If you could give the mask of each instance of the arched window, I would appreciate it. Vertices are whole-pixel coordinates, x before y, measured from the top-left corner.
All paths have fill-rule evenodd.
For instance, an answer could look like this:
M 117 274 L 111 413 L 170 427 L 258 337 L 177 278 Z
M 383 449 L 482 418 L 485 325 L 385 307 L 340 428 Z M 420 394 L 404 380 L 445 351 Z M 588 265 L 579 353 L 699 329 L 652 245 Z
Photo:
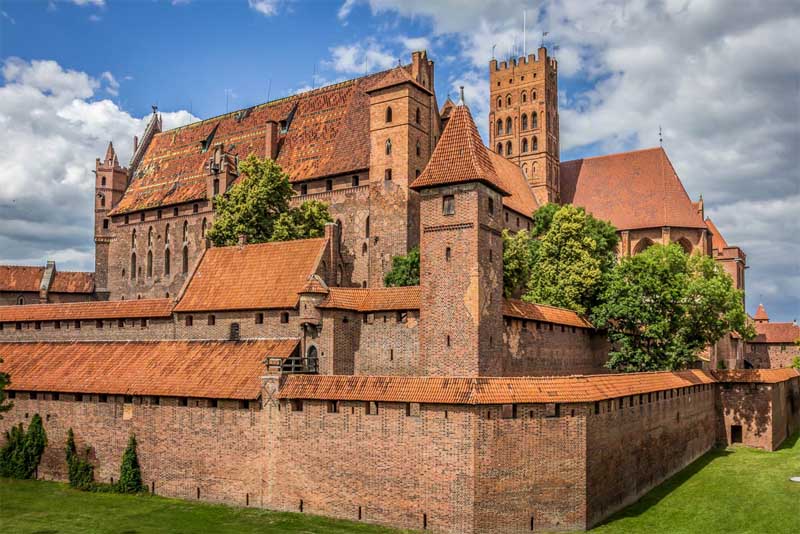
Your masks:
M 384 177 L 386 181 L 392 180 L 392 170 L 390 169 L 386 169 L 385 171 L 385 175 Z
M 512 134 L 513 132 L 513 125 L 512 120 L 509 116 L 506 120 L 505 128 L 506 132 L 506 134 Z
M 203 218 L 201 228 L 201 237 L 205 239 L 207 227 L 207 219 L 205 218 Z
M 521 153 L 527 153 L 528 151 L 528 140 L 525 138 L 522 139 L 521 148 Z
M 337 286 L 341 286 L 343 282 L 343 269 L 341 265 L 340 264 L 337 268 L 336 278 Z
M 535 101 L 537 99 L 537 95 L 536 91 L 532 91 L 531 96 L 532 101 Z
M 365 226 L 365 237 L 369 238 L 370 236 L 370 220 L 369 216 L 366 217 Z
M 219 193 L 219 188 L 220 184 L 219 179 L 216 179 L 216 177 L 213 181 L 213 196 L 217 196 Z
M 188 246 L 184 246 L 182 252 L 182 273 L 187 275 L 189 266 L 189 261 Z
M 390 123 L 392 122 L 392 109 L 389 105 L 389 107 L 387 107 L 385 115 L 385 122 Z
M 538 151 L 538 140 L 536 136 L 534 136 L 532 140 L 532 143 L 531 150 L 534 152 Z
M 316 361 L 318 357 L 318 352 L 316 346 L 312 345 L 307 349 L 307 366 L 311 367 L 316 365 Z
M 337 233 L 337 237 L 338 244 L 341 248 L 341 246 L 343 235 L 343 227 L 342 223 L 340 219 L 336 219 Z
M 522 166 L 522 170 L 525 177 L 529 176 L 528 175 L 528 169 L 527 164 L 523 164 Z
M 17 305 L 24 305 L 24 298 L 23 296 L 19 296 L 17 300 Z
M 131 280 L 135 280 L 136 278 L 136 274 L 137 270 L 136 265 L 137 264 L 135 251 L 131 256 L 131 260 L 130 273 Z
M 418 124 L 420 124 L 421 120 L 420 108 L 416 108 L 415 117 L 415 122 Z
M 524 91 L 522 91 L 521 96 L 521 101 L 522 103 L 526 103 L 527 101 L 527 93 Z
M 147 277 L 152 277 L 153 271 L 153 258 L 152 251 L 148 251 L 147 256 Z
M 106 178 L 104 175 L 101 179 L 101 186 L 106 186 Z
M 362 256 L 366 255 L 368 251 L 368 245 L 365 243 L 363 243 L 362 246 Z
M 100 192 L 97 196 L 99 200 L 99 206 L 101 207 L 105 207 L 105 196 L 101 193 Z
M 501 155 L 502 155 L 503 152 L 502 143 L 498 143 L 496 152 Z
M 512 155 L 512 145 L 511 141 L 508 141 L 506 144 L 506 155 L 508 156 Z
M 687 238 L 683 237 L 676 242 L 682 247 L 682 248 L 687 255 L 692 253 L 693 247 L 691 243 Z
M 497 121 L 496 128 L 496 135 L 503 135 L 503 123 L 502 119 L 498 119 Z
M 164 240 L 165 238 L 165 245 L 168 245 L 170 242 L 170 226 L 168 223 L 165 227 Z
M 148 247 L 152 247 L 153 243 L 153 229 L 151 226 L 148 230 Z
M 184 243 L 188 241 L 188 230 L 189 226 L 188 225 L 188 221 L 184 221 L 183 228 L 183 241 Z
M 392 151 L 392 146 L 391 139 L 387 139 L 385 145 L 385 151 L 386 155 L 391 155 Z
M 532 128 L 538 128 L 538 117 L 536 112 L 531 113 Z
M 421 146 L 418 140 L 416 143 L 416 156 L 419 157 L 421 156 Z
M 500 97 L 498 97 L 496 103 L 496 108 L 499 109 L 502 107 L 502 98 Z
M 521 130 L 523 130 L 523 131 L 528 129 L 528 118 L 527 114 L 522 114 L 521 121 Z
M 169 275 L 171 268 L 171 264 L 170 266 L 171 260 L 170 256 L 171 254 L 169 248 L 165 248 L 164 265 L 164 275 Z
M 512 99 L 510 93 L 506 98 L 506 104 L 507 106 L 511 106 L 512 104 Z
M 638 254 L 644 251 L 653 245 L 653 241 L 648 238 L 642 238 L 637 244 L 634 250 L 633 255 Z
M 134 229 L 131 234 L 131 247 L 134 248 L 136 247 L 136 230 Z

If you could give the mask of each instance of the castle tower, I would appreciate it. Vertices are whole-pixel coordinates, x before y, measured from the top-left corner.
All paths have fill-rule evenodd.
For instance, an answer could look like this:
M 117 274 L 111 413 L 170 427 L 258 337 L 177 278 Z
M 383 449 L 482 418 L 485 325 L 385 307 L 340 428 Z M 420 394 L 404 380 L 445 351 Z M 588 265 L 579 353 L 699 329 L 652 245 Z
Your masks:
M 434 94 L 429 88 L 433 82 L 433 64 L 424 57 L 424 53 L 414 53 L 411 69 L 400 66 L 386 73 L 379 83 L 369 89 L 370 131 L 370 162 L 369 263 L 368 286 L 382 288 L 384 275 L 391 269 L 392 257 L 405 254 L 419 243 L 419 196 L 408 187 L 427 165 L 433 146 L 434 125 L 438 120 Z
M 108 212 L 117 204 L 124 194 L 128 180 L 127 169 L 120 166 L 112 143 L 110 142 L 103 160 L 96 159 L 95 208 L 95 223 L 94 230 L 96 251 L 95 256 L 95 277 L 96 290 L 98 294 L 108 293 L 109 248 L 112 239 L 111 222 Z
M 538 49 L 538 56 L 530 55 L 505 62 L 499 62 L 493 59 L 490 63 L 490 106 L 489 121 L 490 139 L 489 148 L 521 166 L 540 205 L 560 201 L 559 164 L 560 160 L 557 71 L 557 60 L 548 57 L 546 48 L 542 47 Z
M 421 306 L 419 327 L 420 345 L 420 367 L 422 374 L 437 376 L 465 376 L 498 375 L 501 371 L 503 323 L 502 206 L 503 196 L 508 195 L 494 169 L 468 108 L 462 104 L 451 109 L 447 125 L 426 169 L 411 185 L 420 193 L 421 222 L 420 255 Z

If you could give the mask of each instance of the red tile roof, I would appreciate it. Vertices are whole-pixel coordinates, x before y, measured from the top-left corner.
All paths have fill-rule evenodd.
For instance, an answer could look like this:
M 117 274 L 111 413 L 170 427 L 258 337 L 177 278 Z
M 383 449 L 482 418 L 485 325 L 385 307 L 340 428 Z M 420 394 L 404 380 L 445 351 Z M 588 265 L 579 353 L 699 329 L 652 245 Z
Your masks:
M 611 155 L 576 160 L 561 163 L 560 172 L 562 201 L 584 207 L 597 218 L 611 222 L 618 230 L 665 227 L 707 228 L 699 212 L 690 199 L 663 148 L 654 148 Z
M 0 306 L 0 322 L 35 321 L 70 320 L 151 318 L 170 317 L 174 303 L 171 299 L 143 299 L 141 300 L 109 301 L 97 301 L 73 303 L 51 304 L 39 304 L 16 306 Z
M 298 294 L 306 284 L 309 276 L 315 273 L 326 247 L 327 238 L 310 239 L 207 249 L 175 310 L 179 312 L 225 310 L 244 310 L 278 308 L 292 308 L 296 306 L 299 298 Z
M 251 154 L 266 158 L 266 143 L 267 121 L 287 121 L 289 130 L 280 135 L 277 162 L 294 182 L 369 168 L 369 90 L 383 83 L 385 79 L 406 76 L 406 67 L 397 68 L 291 96 L 156 134 L 149 146 L 124 196 L 111 213 L 116 214 L 179 203 L 207 199 L 205 164 L 212 152 L 202 152 L 202 144 L 210 137 L 212 146 L 222 143 L 226 152 L 242 159 Z
M 707 228 L 711 234 L 712 238 L 712 244 L 714 249 L 721 250 L 729 246 L 724 238 L 716 226 L 710 218 L 706 218 L 705 220 Z
M 0 265 L 0 291 L 35 292 L 39 293 L 41 280 L 44 271 L 44 267 L 25 266 L 8 266 Z
M 49 289 L 50 293 L 94 293 L 95 281 L 94 273 L 88 272 L 78 272 L 58 271 L 55 272 L 54 278 Z
M 800 326 L 793 323 L 786 322 L 782 323 L 756 322 L 754 325 L 756 332 L 756 337 L 748 342 L 751 343 L 777 343 L 788 344 L 800 340 Z
M 278 393 L 278 398 L 403 402 L 482 405 L 486 404 L 591 402 L 664 390 L 715 383 L 713 376 L 705 371 L 693 371 L 553 377 L 509 377 L 487 378 L 441 377 L 322 376 L 296 375 L 286 377 Z
M 261 378 L 265 373 L 264 358 L 269 357 L 289 357 L 299 344 L 297 339 L 277 340 L 221 341 L 92 342 L 6 343 L 0 343 L 0 351 L 4 361 L 0 366 L 0 370 L 11 374 L 11 390 L 96 394 L 177 396 L 205 398 L 240 399 L 258 399 L 261 391 Z
M 424 171 L 410 186 L 415 189 L 474 181 L 480 181 L 506 195 L 510 194 L 503 180 L 499 178 L 488 151 L 484 145 L 468 108 L 462 104 L 453 108 L 446 126 Z
M 755 314 L 754 319 L 758 321 L 769 321 L 769 317 L 766 311 L 764 306 L 760 303 Z
M 319 276 L 315 274 L 310 276 L 307 281 L 303 288 L 301 289 L 300 293 L 319 294 L 329 294 L 330 289 L 325 283 Z
M 517 212 L 531 219 L 534 212 L 538 209 L 539 205 L 533 193 L 521 168 L 514 163 L 493 151 L 486 149 L 496 171 L 497 176 L 502 182 L 506 190 L 510 192 L 510 195 L 502 197 L 504 206 Z
M 362 312 L 369 312 L 398 310 L 414 310 L 420 308 L 420 286 L 409 286 L 407 287 L 373 288 L 331 288 L 328 297 L 321 303 L 320 308 L 352 310 Z
M 577 313 L 571 310 L 540 304 L 531 303 L 520 300 L 512 299 L 505 299 L 503 309 L 503 315 L 507 317 L 512 317 L 532 320 L 582 328 L 594 328 L 591 324 Z
M 779 369 L 758 369 L 736 370 L 729 370 L 725 371 L 719 370 L 711 371 L 718 381 L 723 382 L 767 383 L 780 383 L 800 376 L 800 371 L 792 368 L 781 368 Z

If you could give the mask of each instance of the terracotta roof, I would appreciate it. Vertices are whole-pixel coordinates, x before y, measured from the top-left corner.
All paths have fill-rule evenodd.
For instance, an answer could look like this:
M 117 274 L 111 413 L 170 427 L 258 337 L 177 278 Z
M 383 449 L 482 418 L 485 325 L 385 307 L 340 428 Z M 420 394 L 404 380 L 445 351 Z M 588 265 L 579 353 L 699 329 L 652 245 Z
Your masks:
M 299 293 L 320 294 L 328 294 L 330 290 L 328 286 L 325 283 L 318 275 L 314 274 L 309 277 L 306 283 L 300 291 Z
M 505 299 L 503 309 L 503 315 L 507 317 L 513 317 L 552 323 L 583 328 L 594 328 L 591 324 L 577 313 L 571 310 L 540 304 L 531 303 L 515 299 Z
M 576 160 L 560 163 L 561 201 L 584 207 L 597 218 L 611 222 L 618 230 L 671 226 L 675 227 L 706 228 L 705 222 L 690 199 L 663 148 L 654 148 L 611 155 Z
M 415 189 L 451 184 L 480 181 L 492 187 L 504 195 L 510 194 L 502 179 L 498 177 L 488 150 L 484 145 L 468 108 L 462 104 L 453 108 L 446 126 L 424 171 L 410 186 Z
M 293 339 L 276 340 L 222 341 L 89 342 L 0 343 L 0 348 L 4 361 L 0 366 L 0 370 L 11 374 L 12 383 L 9 389 L 21 391 L 38 391 L 95 394 L 178 396 L 206 398 L 241 399 L 257 399 L 261 391 L 261 378 L 265 373 L 265 357 L 290 357 L 300 341 Z
M 110 301 L 99 301 L 53 304 L 39 304 L 16 306 L 0 306 L 0 322 L 35 321 L 108 319 L 127 318 L 146 318 L 167 317 L 171 315 L 174 302 L 169 299 L 144 299 L 140 300 Z
M 426 93 L 433 94 L 431 91 L 422 85 L 413 77 L 408 68 L 403 67 L 399 67 L 390 70 L 378 81 L 372 85 L 366 91 L 370 92 L 379 90 L 405 83 L 409 83 Z
M 760 303 L 754 316 L 754 319 L 758 321 L 769 321 L 769 317 L 765 309 L 764 305 Z
M 506 190 L 511 194 L 502 198 L 504 206 L 517 212 L 531 219 L 534 212 L 539 208 L 539 204 L 536 199 L 521 168 L 514 163 L 500 155 L 488 149 L 487 151 L 496 171 L 498 177 L 502 182 Z
M 448 96 L 440 112 L 440 117 L 444 120 L 448 119 L 455 105 L 452 101 L 449 96 Z
M 25 266 L 8 266 L 0 265 L 0 291 L 39 292 L 41 280 L 44 271 L 44 267 Z
M 278 398 L 377 401 L 483 405 L 481 404 L 590 402 L 677 388 L 714 383 L 714 377 L 705 371 L 693 371 L 594 375 L 589 376 L 468 378 L 462 377 L 403 377 L 312 375 L 294 375 L 286 377 L 278 393 Z
M 754 325 L 756 332 L 756 337 L 748 342 L 751 343 L 793 343 L 800 339 L 800 326 L 793 323 L 784 322 L 782 323 L 756 322 Z
M 156 134 L 147 149 L 124 196 L 110 214 L 117 214 L 161 206 L 206 199 L 207 193 L 205 166 L 212 152 L 203 150 L 204 143 L 213 147 L 221 142 L 226 153 L 243 159 L 251 154 L 266 158 L 266 143 L 267 121 L 284 121 L 289 125 L 286 134 L 280 134 L 277 161 L 293 182 L 346 173 L 369 168 L 369 97 L 366 91 L 383 83 L 385 79 L 405 75 L 406 67 L 392 69 L 291 96 Z
M 76 272 L 60 271 L 56 270 L 53 280 L 49 289 L 50 293 L 93 293 L 95 286 L 95 277 L 94 273 L 88 272 Z
M 780 383 L 800 376 L 800 371 L 792 368 L 782 368 L 778 369 L 758 369 L 736 370 L 716 370 L 712 372 L 716 379 L 721 382 L 771 383 Z
M 343 309 L 366 312 L 397 310 L 414 310 L 420 308 L 420 286 L 408 286 L 406 287 L 372 288 L 331 288 L 328 297 L 321 303 L 320 308 L 337 309 Z
M 298 300 L 298 294 L 306 284 L 308 277 L 316 272 L 327 243 L 325 238 L 310 239 L 207 249 L 175 310 L 180 312 L 222 310 L 242 310 L 296 307 Z
M 714 249 L 721 250 L 729 246 L 724 238 L 716 226 L 710 218 L 706 218 L 705 221 L 707 227 L 712 237 L 712 244 Z

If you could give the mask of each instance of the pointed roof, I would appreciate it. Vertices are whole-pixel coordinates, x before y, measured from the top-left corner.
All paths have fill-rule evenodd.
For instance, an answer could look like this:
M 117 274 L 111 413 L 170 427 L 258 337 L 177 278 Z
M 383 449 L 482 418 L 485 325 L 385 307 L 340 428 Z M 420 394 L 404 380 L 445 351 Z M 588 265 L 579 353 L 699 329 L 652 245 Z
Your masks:
M 760 303 L 758 307 L 755 315 L 754 318 L 755 321 L 762 321 L 767 322 L 769 321 L 769 317 L 765 309 L 764 305 Z
M 581 159 L 560 163 L 561 196 L 564 202 L 583 207 L 595 217 L 610 222 L 619 230 L 662 227 L 707 228 L 704 220 L 691 200 L 662 147 L 653 148 L 597 157 Z
M 452 111 L 455 106 L 454 102 L 451 99 L 449 95 L 448 96 L 440 112 L 440 117 L 444 120 L 448 119 Z
M 298 292 L 301 294 L 329 294 L 329 288 L 322 278 L 316 274 L 312 274 L 308 279 L 306 285 Z
M 722 249 L 730 247 L 716 226 L 710 218 L 705 218 L 706 225 L 712 236 L 712 244 L 714 249 L 722 250 Z
M 415 189 L 478 181 L 482 182 L 504 195 L 510 194 L 503 182 L 498 176 L 487 149 L 481 139 L 468 107 L 462 104 L 454 107 L 443 133 L 424 171 L 410 186 Z
M 116 164 L 117 160 L 115 151 L 113 146 L 113 142 L 110 141 L 108 145 L 104 160 L 104 162 L 108 163 L 109 162 L 113 162 Z

